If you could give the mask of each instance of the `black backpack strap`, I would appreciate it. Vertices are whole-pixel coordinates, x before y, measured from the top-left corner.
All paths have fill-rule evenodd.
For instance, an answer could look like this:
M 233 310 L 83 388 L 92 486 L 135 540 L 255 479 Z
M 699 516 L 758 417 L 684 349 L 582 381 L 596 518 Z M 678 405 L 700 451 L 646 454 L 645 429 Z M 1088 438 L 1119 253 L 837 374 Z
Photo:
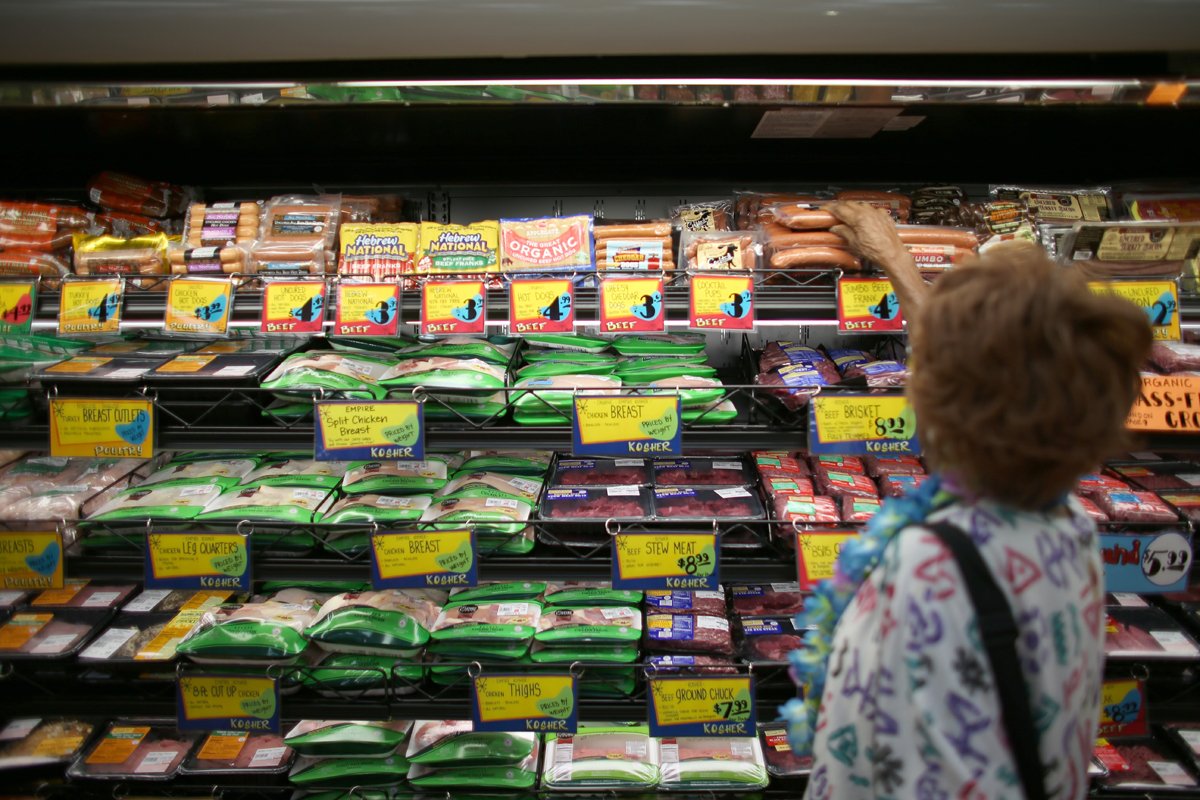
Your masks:
M 1046 800 L 1044 770 L 1038 748 L 1040 736 L 1034 724 L 1029 692 L 1016 648 L 1019 631 L 1009 603 L 971 538 L 960 527 L 944 522 L 938 522 L 924 525 L 938 536 L 954 557 L 962 574 L 979 622 L 979 632 L 990 662 L 1000 703 L 1002 720 L 1027 800 Z

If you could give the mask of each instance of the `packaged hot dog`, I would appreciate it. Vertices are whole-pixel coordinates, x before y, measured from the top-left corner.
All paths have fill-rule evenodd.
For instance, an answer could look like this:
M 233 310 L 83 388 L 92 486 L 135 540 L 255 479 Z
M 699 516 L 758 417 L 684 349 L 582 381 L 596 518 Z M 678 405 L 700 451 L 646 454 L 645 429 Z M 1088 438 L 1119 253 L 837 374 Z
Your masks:
M 596 270 L 658 270 L 669 271 L 675 268 L 675 260 L 671 235 L 672 228 L 669 219 L 645 222 L 597 224 L 595 230 Z
M 566 217 L 502 219 L 500 224 L 501 272 L 584 272 L 593 270 L 592 235 L 593 219 L 589 214 Z
M 690 271 L 752 271 L 758 269 L 763 249 L 756 234 L 745 232 L 684 231 L 681 237 L 681 268 Z
M 272 198 L 264 208 L 259 235 L 260 243 L 315 246 L 319 243 L 322 249 L 332 252 L 335 248 L 341 217 L 341 200 L 339 195 L 328 195 L 306 196 L 297 195 Z
M 1050 222 L 1103 221 L 1112 219 L 1111 187 L 1069 188 L 1039 187 L 1027 187 L 1011 185 L 994 185 L 989 187 L 989 194 L 994 200 L 1023 202 L 1036 212 L 1038 219 Z
M 166 234 L 161 233 L 127 239 L 106 235 L 92 236 L 77 233 L 73 238 L 75 272 L 80 275 L 162 275 L 167 273 L 167 251 L 169 240 Z
M 492 220 L 463 225 L 455 225 L 426 222 L 420 222 L 417 272 L 451 276 L 493 272 L 497 271 L 500 236 L 500 222 Z
M 231 274 L 241 274 L 249 271 L 249 247 L 241 245 L 228 244 L 220 246 L 190 247 L 185 245 L 173 245 L 168 248 L 167 255 L 171 273 L 176 275 Z
M 292 242 L 280 241 L 260 241 L 252 246 L 248 260 L 248 272 L 273 275 L 324 275 L 332 262 L 332 256 L 325 246 L 322 240 L 310 239 Z
M 71 270 L 64 260 L 53 254 L 37 250 L 20 248 L 0 250 L 0 275 L 4 276 L 27 277 L 60 278 L 70 274 Z
M 338 264 L 338 273 L 342 275 L 365 276 L 377 281 L 383 281 L 415 272 L 417 268 L 417 256 L 419 241 L 419 225 L 412 223 L 374 224 L 353 223 L 342 225 L 339 234 L 341 248 Z
M 89 202 L 105 209 L 161 218 L 182 213 L 193 195 L 191 190 L 161 181 L 149 181 L 116 172 L 102 172 L 89 182 L 87 188 Z
M 1115 223 L 1077 222 L 1072 231 L 1063 241 L 1059 259 L 1065 263 L 1081 266 L 1093 277 L 1158 276 L 1175 277 L 1182 273 L 1185 262 L 1200 255 L 1200 224 L 1157 222 L 1125 222 Z
M 0 234 L 28 237 L 30 241 L 35 244 L 40 240 L 36 237 L 43 237 L 45 242 L 62 231 L 68 232 L 87 228 L 90 223 L 88 216 L 81 208 L 55 204 L 15 201 L 0 201 Z
M 910 197 L 899 192 L 870 190 L 845 190 L 837 192 L 834 200 L 864 202 L 887 211 L 899 222 L 907 222 L 911 216 L 912 202 Z
M 99 229 L 91 231 L 98 233 L 107 233 L 123 238 L 129 238 L 163 232 L 168 234 L 175 233 L 177 227 L 175 221 L 158 219 L 128 212 L 110 211 L 97 213 L 93 217 L 93 222 L 89 229 Z
M 195 203 L 188 208 L 184 233 L 184 243 L 190 247 L 208 247 L 234 243 L 249 243 L 257 238 L 262 208 L 261 202 L 229 202 L 209 204 Z
M 669 216 L 674 229 L 682 231 L 728 231 L 732 229 L 732 202 L 728 200 L 715 200 L 678 205 L 670 210 Z

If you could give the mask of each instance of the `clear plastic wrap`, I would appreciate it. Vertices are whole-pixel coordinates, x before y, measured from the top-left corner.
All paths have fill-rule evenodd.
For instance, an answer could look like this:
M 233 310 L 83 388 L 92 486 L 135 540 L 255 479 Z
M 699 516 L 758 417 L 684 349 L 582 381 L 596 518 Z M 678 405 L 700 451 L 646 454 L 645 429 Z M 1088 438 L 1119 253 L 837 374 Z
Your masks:
M 692 271 L 753 271 L 758 269 L 762 255 L 762 246 L 755 234 L 744 232 L 686 231 L 681 235 L 680 254 L 680 269 Z
M 566 735 L 546 734 L 541 786 L 554 791 L 571 791 L 595 789 L 652 789 L 659 783 L 659 765 L 657 741 L 649 737 L 647 726 L 608 726 L 581 724 L 576 734 Z
M 660 788 L 667 791 L 722 790 L 744 790 L 766 788 L 769 779 L 758 738 L 671 737 L 659 739 L 660 765 Z
M 75 761 L 67 772 L 68 777 L 78 779 L 135 781 L 167 781 L 174 778 L 185 758 L 194 747 L 197 737 L 193 734 L 177 734 L 174 730 L 135 723 L 117 721 L 110 724 L 100 739 Z
M 223 202 L 210 204 L 194 203 L 189 206 L 185 218 L 183 242 L 189 248 L 201 248 L 225 245 L 231 243 L 245 244 L 257 239 L 262 209 L 262 202 Z

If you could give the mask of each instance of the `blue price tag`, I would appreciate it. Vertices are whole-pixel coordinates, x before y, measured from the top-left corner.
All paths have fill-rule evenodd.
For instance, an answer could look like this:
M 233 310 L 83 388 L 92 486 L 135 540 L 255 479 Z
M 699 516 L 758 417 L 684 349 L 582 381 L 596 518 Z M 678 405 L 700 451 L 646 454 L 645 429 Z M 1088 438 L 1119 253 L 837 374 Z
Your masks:
M 1100 539 L 1105 572 L 1106 590 L 1110 592 L 1148 594 L 1185 591 L 1192 562 L 1191 535 L 1181 530 L 1140 533 L 1102 534 Z

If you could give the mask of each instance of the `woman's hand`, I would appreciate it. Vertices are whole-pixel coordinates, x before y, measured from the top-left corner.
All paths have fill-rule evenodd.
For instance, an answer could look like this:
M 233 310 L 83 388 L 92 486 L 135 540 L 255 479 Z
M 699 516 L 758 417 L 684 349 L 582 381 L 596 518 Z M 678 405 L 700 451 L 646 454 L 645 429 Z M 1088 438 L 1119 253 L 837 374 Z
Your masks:
M 881 267 L 892 283 L 902 310 L 910 324 L 916 320 L 928 289 L 907 249 L 901 241 L 891 218 L 886 211 L 862 202 L 845 201 L 833 203 L 823 207 L 844 223 L 831 228 L 831 232 L 845 238 L 853 251 Z

